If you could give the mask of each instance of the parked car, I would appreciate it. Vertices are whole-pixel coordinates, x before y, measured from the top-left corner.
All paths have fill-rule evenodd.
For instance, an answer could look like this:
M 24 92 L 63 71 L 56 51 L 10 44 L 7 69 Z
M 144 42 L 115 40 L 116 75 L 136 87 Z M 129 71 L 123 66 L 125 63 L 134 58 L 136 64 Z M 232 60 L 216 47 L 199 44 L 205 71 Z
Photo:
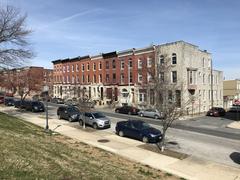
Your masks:
M 238 105 L 237 105 L 230 107 L 231 108 L 227 111 L 230 112 L 240 112 L 240 106 Z
M 52 98 L 51 102 L 53 103 L 60 104 L 64 104 L 64 100 L 60 98 Z
M 226 112 L 223 108 L 219 107 L 214 107 L 212 108 L 208 111 L 206 115 L 209 116 L 219 117 L 220 116 L 224 116 Z
M 4 104 L 7 106 L 14 106 L 15 102 L 14 98 L 6 97 L 4 100 Z
M 44 112 L 45 110 L 44 104 L 42 102 L 38 101 L 26 101 L 23 105 L 23 109 L 24 107 L 27 111 L 38 112 Z
M 22 108 L 22 109 L 26 108 L 26 107 L 29 102 L 25 100 L 21 101 L 22 100 L 15 100 L 14 105 L 15 108 Z
M 139 116 L 144 117 L 149 117 L 157 119 L 163 118 L 163 113 L 160 113 L 158 110 L 154 109 L 147 109 L 143 110 L 140 110 L 138 113 Z
M 129 120 L 127 121 L 123 121 L 117 122 L 116 127 L 115 129 L 117 134 L 122 137 L 125 136 L 136 139 L 140 140 L 146 143 L 151 143 L 151 142 L 155 143 L 159 142 L 162 138 L 162 136 L 161 131 L 157 129 L 152 127 L 147 123 L 143 121 L 139 120 Z
M 137 115 L 140 110 L 134 107 L 130 106 L 124 106 L 120 107 L 117 107 L 115 110 L 116 113 L 120 113 L 132 115 Z
M 111 126 L 111 122 L 105 115 L 100 112 L 86 112 L 82 114 L 79 121 L 80 127 L 81 125 L 82 127 L 85 120 L 85 124 L 92 126 L 94 129 L 105 128 L 110 128 Z
M 78 101 L 76 100 L 70 99 L 68 99 L 64 101 L 64 103 L 65 105 L 74 106 L 78 105 Z
M 65 119 L 71 122 L 75 121 L 79 121 L 80 115 L 81 114 L 78 108 L 77 108 L 73 106 L 61 106 L 57 109 L 57 113 L 58 119 Z
M 4 103 L 4 96 L 0 96 L 0 104 Z

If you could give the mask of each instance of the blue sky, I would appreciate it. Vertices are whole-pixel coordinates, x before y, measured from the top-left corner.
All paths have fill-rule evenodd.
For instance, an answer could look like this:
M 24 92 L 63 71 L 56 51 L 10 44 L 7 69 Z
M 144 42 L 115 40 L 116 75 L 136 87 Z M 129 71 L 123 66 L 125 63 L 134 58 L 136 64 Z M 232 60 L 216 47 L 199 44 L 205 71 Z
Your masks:
M 27 26 L 34 31 L 29 39 L 31 42 L 36 55 L 31 65 L 41 66 L 52 68 L 51 60 L 53 60 L 70 57 L 98 54 L 102 52 L 108 52 L 116 50 L 122 50 L 135 47 L 136 48 L 144 47 L 152 44 L 160 44 L 179 40 L 183 40 L 199 46 L 201 49 L 205 49 L 212 53 L 215 68 L 224 71 L 224 75 L 226 79 L 240 78 L 240 50 L 239 45 L 240 33 L 240 13 L 239 9 L 240 5 L 240 1 L 214 0 L 169 0 L 167 1 L 159 0 L 76 0 L 0 0 L 4 4 L 12 4 L 28 14 Z

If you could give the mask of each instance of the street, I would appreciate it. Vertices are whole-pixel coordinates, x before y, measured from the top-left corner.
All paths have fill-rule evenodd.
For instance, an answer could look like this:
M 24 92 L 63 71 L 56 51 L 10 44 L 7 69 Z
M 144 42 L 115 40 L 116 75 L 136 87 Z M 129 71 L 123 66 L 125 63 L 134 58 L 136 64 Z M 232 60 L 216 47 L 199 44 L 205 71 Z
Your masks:
M 214 129 L 207 127 L 203 129 L 199 123 L 199 120 L 189 121 L 191 122 L 183 121 L 180 122 L 182 127 L 187 127 L 189 128 L 183 129 L 176 128 L 176 124 L 174 128 L 170 128 L 167 133 L 167 148 L 176 151 L 197 157 L 229 165 L 236 167 L 240 167 L 239 163 L 235 163 L 233 158 L 232 160 L 231 155 L 232 154 L 240 151 L 240 130 L 233 130 L 233 133 L 230 133 L 231 129 L 227 129 L 227 132 L 217 130 L 218 133 L 211 133 L 214 135 L 209 135 L 211 131 L 216 131 L 217 127 L 215 119 L 211 124 L 215 124 Z M 156 128 L 161 129 L 159 120 L 144 118 L 136 116 L 132 116 L 107 112 L 102 112 L 110 118 L 112 124 L 110 129 L 103 130 L 99 130 L 99 131 L 115 133 L 115 126 L 118 121 L 127 120 L 130 116 L 130 118 L 141 119 L 149 123 Z M 53 119 L 57 118 L 56 112 L 58 105 L 50 103 L 49 106 L 49 113 L 50 121 L 52 117 Z M 200 127 L 201 133 L 190 130 L 191 126 L 189 124 L 196 123 Z M 77 128 L 81 128 L 77 122 L 70 123 L 66 122 L 69 126 Z M 212 117 L 206 117 L 205 121 L 209 121 Z M 228 134 L 227 138 L 222 136 Z M 90 128 L 93 132 L 96 130 Z M 220 133 L 221 136 L 216 136 Z M 182 124 L 185 122 L 185 125 Z M 186 124 L 188 123 L 188 126 Z M 211 127 L 211 125 L 208 126 Z

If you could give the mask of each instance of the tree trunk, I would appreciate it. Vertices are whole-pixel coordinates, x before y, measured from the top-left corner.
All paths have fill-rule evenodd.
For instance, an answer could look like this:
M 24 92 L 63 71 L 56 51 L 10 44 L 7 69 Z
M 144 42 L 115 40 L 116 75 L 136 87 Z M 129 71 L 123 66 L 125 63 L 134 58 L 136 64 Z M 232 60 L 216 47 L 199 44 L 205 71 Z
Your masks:
M 163 152 L 165 148 L 165 132 L 167 131 L 163 131 L 162 138 L 162 140 L 160 144 L 161 148 L 161 152 Z

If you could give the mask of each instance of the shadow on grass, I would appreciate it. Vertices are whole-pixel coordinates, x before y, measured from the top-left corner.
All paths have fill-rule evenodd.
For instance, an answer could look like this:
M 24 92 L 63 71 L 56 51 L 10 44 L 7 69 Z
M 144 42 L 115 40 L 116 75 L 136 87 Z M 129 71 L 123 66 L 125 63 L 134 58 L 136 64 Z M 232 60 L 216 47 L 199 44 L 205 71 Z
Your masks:
M 232 161 L 236 163 L 236 164 L 240 164 L 240 153 L 238 152 L 234 152 L 230 154 L 230 159 L 231 157 Z

